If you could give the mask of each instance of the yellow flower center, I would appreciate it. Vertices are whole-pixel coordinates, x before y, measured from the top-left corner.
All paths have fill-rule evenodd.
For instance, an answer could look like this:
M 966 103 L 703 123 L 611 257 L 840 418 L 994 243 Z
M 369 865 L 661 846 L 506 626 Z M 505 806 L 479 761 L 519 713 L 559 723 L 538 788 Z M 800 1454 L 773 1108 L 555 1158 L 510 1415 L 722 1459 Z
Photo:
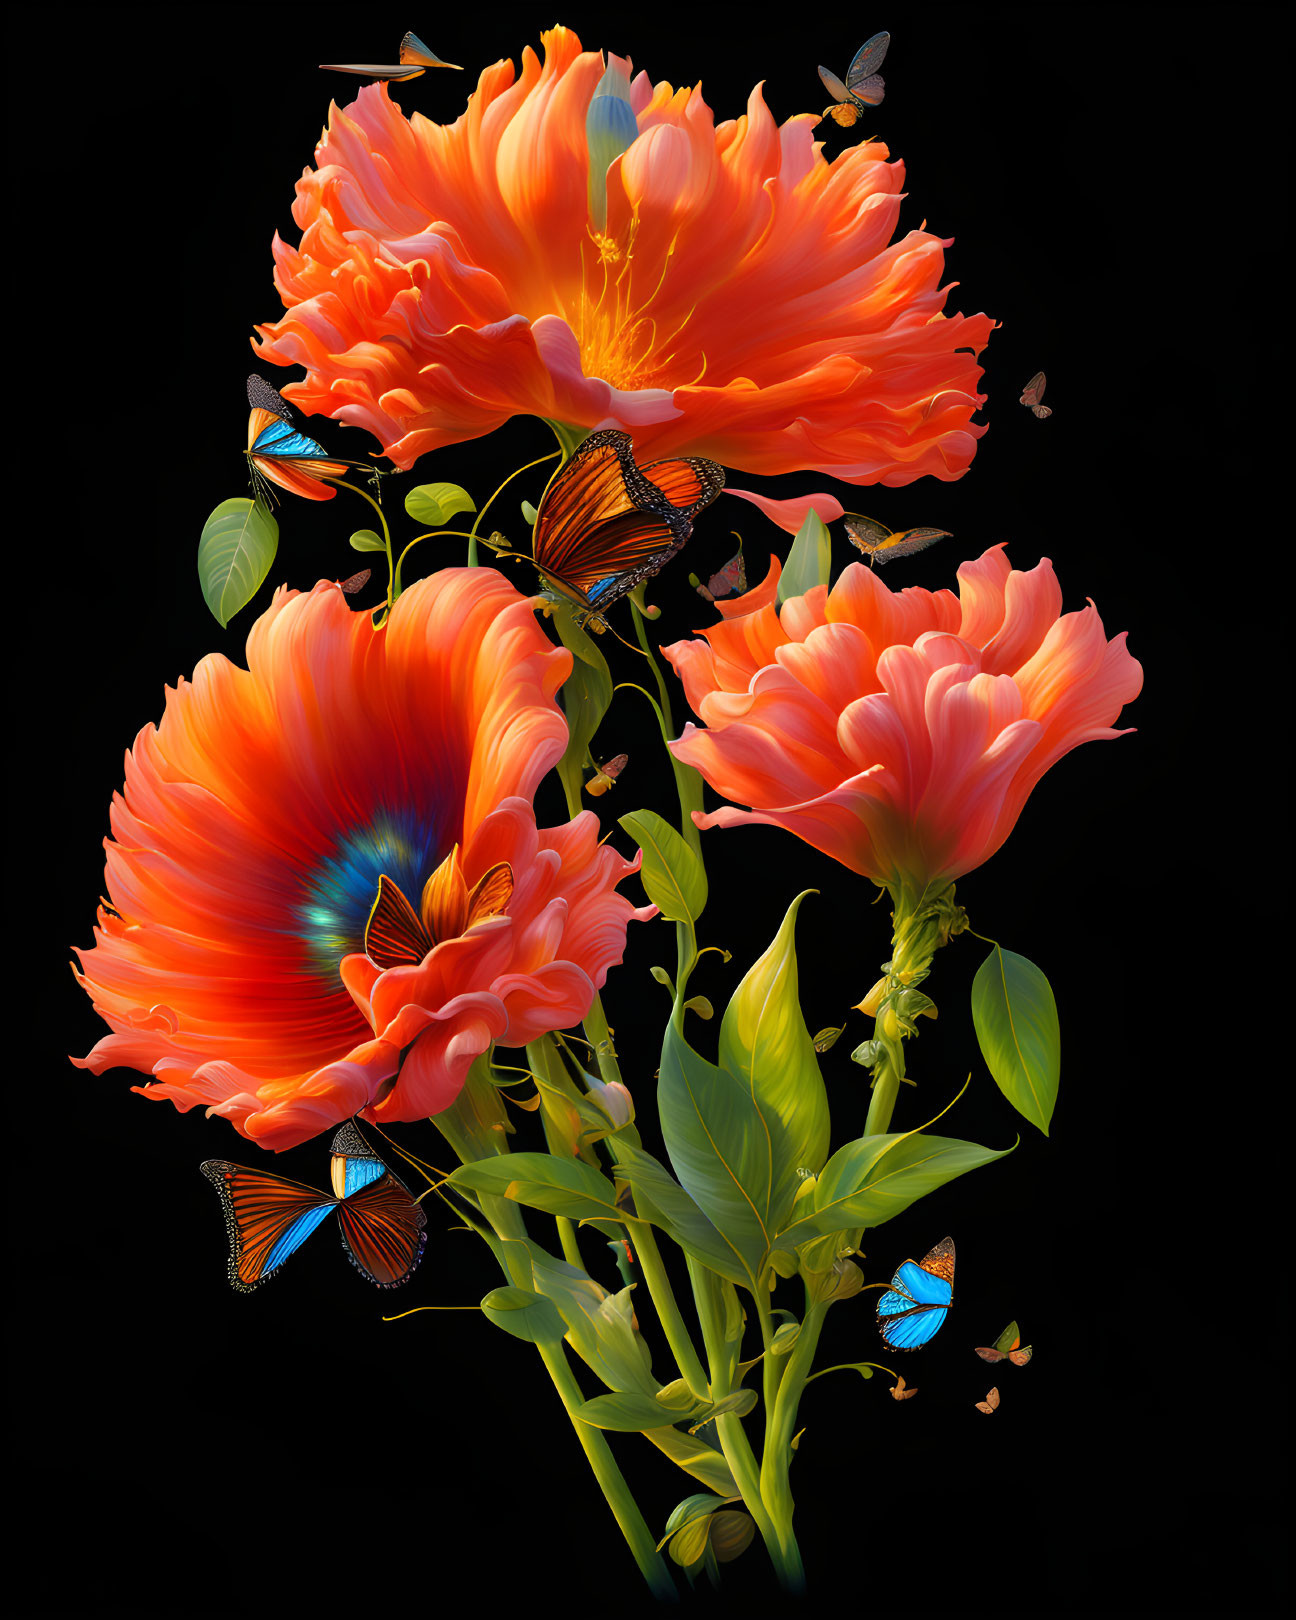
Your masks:
M 678 375 L 677 362 L 682 333 L 693 315 L 692 308 L 680 319 L 664 324 L 651 311 L 665 282 L 674 246 L 668 248 L 652 289 L 645 298 L 635 287 L 635 241 L 639 221 L 631 219 L 623 242 L 604 233 L 591 233 L 582 247 L 581 283 L 572 326 L 579 345 L 584 375 L 601 378 L 617 389 L 671 388 L 685 381 L 697 382 L 707 368 L 704 354 L 697 375 L 685 380 Z

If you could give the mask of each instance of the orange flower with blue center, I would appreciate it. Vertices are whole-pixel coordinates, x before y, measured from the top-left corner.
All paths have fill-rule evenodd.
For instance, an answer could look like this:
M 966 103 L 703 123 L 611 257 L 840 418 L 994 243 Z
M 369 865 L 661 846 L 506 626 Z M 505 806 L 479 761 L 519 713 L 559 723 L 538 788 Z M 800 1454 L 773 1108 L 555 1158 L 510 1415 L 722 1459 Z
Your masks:
M 485 69 L 463 115 L 449 126 L 402 114 L 385 85 L 366 86 L 346 109 L 333 108 L 312 169 L 296 185 L 297 247 L 275 238 L 276 283 L 287 312 L 259 329 L 261 359 L 307 370 L 286 392 L 304 409 L 366 428 L 400 468 L 432 449 L 485 434 L 516 414 L 532 414 L 583 432 L 605 426 L 629 431 L 641 460 L 690 452 L 761 475 L 817 469 L 856 484 L 904 484 L 925 475 L 952 480 L 968 469 L 980 433 L 977 358 L 995 323 L 945 310 L 944 241 L 921 228 L 894 239 L 904 188 L 904 168 L 879 141 L 852 145 L 829 162 L 814 135 L 818 112 L 775 123 L 758 85 L 741 117 L 718 124 L 699 91 L 633 76 L 628 61 L 584 51 L 574 33 L 558 27 L 543 34 L 544 62 L 525 49 L 519 75 L 507 60 Z
M 546 640 L 527 600 L 491 569 L 447 569 L 405 591 L 382 629 L 349 608 L 339 586 L 323 583 L 307 594 L 280 590 L 249 634 L 246 670 L 212 654 L 168 695 L 161 723 L 144 727 L 127 757 L 125 791 L 113 800 L 106 872 L 107 899 L 78 977 L 111 1030 L 78 1065 L 98 1072 L 121 1064 L 151 1075 L 142 1094 L 227 1116 L 242 1135 L 278 1151 L 359 1114 L 382 1123 L 428 1117 L 454 1102 L 473 1060 L 496 1042 L 517 1046 L 582 1019 L 623 949 L 632 906 L 615 885 L 636 867 L 599 842 L 598 820 L 588 812 L 557 828 L 538 828 L 531 802 L 538 781 L 563 753 L 568 733 L 554 695 L 571 668 L 571 655 Z M 408 938 L 391 934 L 401 897 L 415 925 Z

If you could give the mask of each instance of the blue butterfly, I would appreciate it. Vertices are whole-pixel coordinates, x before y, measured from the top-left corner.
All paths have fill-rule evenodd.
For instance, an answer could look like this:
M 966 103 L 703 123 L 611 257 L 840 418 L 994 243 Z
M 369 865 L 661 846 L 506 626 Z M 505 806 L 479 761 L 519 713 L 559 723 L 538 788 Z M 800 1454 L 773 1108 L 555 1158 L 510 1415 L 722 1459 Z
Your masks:
M 909 1350 L 916 1349 L 929 1342 L 940 1328 L 952 1303 L 952 1287 L 955 1264 L 954 1240 L 947 1237 L 930 1250 L 921 1262 L 904 1261 L 893 1277 L 890 1290 L 882 1295 L 877 1305 L 879 1330 L 885 1342 L 892 1348 Z

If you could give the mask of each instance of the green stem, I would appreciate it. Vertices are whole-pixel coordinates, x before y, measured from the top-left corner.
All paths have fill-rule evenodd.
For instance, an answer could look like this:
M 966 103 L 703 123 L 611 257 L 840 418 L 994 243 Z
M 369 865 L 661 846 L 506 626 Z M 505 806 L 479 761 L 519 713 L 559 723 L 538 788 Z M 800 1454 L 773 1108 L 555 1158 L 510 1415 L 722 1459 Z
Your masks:
M 660 1600 L 677 1601 L 678 1594 L 662 1557 L 601 1431 L 580 1419 L 578 1412 L 584 1398 L 560 1343 L 555 1345 L 541 1343 L 537 1348 L 571 1421 L 594 1474 L 639 1567 L 654 1595 Z
M 556 1220 L 563 1255 L 568 1264 L 583 1272 L 586 1269 L 578 1246 L 576 1232 L 573 1222 L 567 1217 L 557 1215 Z
M 700 833 L 692 818 L 692 811 L 701 811 L 703 806 L 702 779 L 696 769 L 679 761 L 668 746 L 667 750 L 675 780 L 681 811 L 681 833 L 696 855 L 701 856 Z M 659 714 L 664 740 L 670 742 L 675 730 L 668 689 L 662 671 L 647 637 L 643 615 L 637 603 L 631 601 L 632 616 L 637 639 L 652 669 L 659 696 Z
M 807 1290 L 805 1320 L 787 1359 L 769 1426 L 761 1469 L 760 1486 L 786 1557 L 789 1574 L 788 1589 L 797 1593 L 804 1589 L 804 1573 L 792 1526 L 794 1504 L 790 1488 L 789 1469 L 793 1454 L 791 1446 L 800 1399 L 810 1374 L 814 1355 L 828 1308 L 825 1303 L 813 1303 Z
M 469 534 L 468 559 L 467 566 L 477 566 L 477 537 L 479 527 L 488 510 L 498 496 L 509 483 L 523 472 L 550 460 L 554 459 L 555 455 L 562 455 L 561 450 L 536 459 L 516 469 L 502 482 L 484 504 L 476 515 Z
M 393 561 L 393 555 L 390 531 L 380 504 L 364 490 L 341 479 L 329 479 L 328 482 L 359 495 L 371 505 L 377 514 L 383 530 L 388 573 L 387 597 L 383 615 L 390 611 L 395 599 L 393 594 L 396 573 Z
M 639 1222 L 633 1229 L 634 1249 L 652 1301 L 677 1367 L 691 1394 L 700 1401 L 708 1398 L 708 1380 L 681 1313 L 651 1226 L 646 1222 Z

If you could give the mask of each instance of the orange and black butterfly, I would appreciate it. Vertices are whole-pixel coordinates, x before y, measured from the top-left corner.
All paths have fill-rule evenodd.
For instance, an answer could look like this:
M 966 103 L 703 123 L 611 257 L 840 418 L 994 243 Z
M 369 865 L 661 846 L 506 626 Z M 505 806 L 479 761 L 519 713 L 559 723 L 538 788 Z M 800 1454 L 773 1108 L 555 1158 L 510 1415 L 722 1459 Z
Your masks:
M 344 72 L 386 81 L 407 81 L 419 76 L 430 66 L 462 70 L 459 66 L 442 60 L 429 50 L 416 35 L 407 31 L 402 40 L 399 53 L 399 65 L 347 64 L 320 64 L 320 69 Z
M 229 1279 L 236 1291 L 249 1292 L 273 1275 L 327 1217 L 336 1211 L 343 1244 L 353 1264 L 368 1280 L 381 1287 L 395 1287 L 407 1281 L 419 1263 L 425 1242 L 426 1216 L 405 1185 L 368 1146 L 353 1122 L 338 1130 L 332 1142 L 332 1196 L 273 1173 L 220 1160 L 208 1160 L 199 1167 L 220 1194 L 230 1242 Z
M 1013 1321 L 996 1340 L 992 1347 L 975 1347 L 976 1354 L 984 1361 L 994 1363 L 1006 1359 L 1016 1366 L 1025 1366 L 1033 1357 L 1033 1348 L 1029 1345 L 1022 1347 L 1017 1323 Z
M 329 457 L 323 447 L 295 426 L 290 406 L 266 381 L 253 373 L 247 380 L 247 395 L 250 409 L 246 452 L 258 495 L 270 500 L 267 480 L 290 492 L 314 500 L 332 499 L 336 491 L 321 478 L 339 478 L 355 463 Z
M 822 82 L 836 103 L 824 112 L 842 127 L 850 128 L 858 122 L 868 107 L 878 106 L 883 100 L 885 91 L 884 81 L 878 73 L 889 47 L 890 35 L 885 30 L 871 37 L 856 54 L 848 70 L 845 82 L 821 65 L 818 70 Z
M 1046 383 L 1046 374 L 1040 371 L 1031 378 L 1020 397 L 1020 403 L 1030 408 L 1038 419 L 1045 419 L 1052 415 L 1052 408 L 1044 406 L 1041 402 L 1044 394 Z
M 844 525 L 851 542 L 876 565 L 884 564 L 891 560 L 912 554 L 933 544 L 941 538 L 950 537 L 950 532 L 928 527 L 921 527 L 899 532 L 891 531 L 878 521 L 851 513 L 845 517 Z
M 589 615 L 600 617 L 612 603 L 660 570 L 689 540 L 695 515 L 715 500 L 724 488 L 724 470 L 714 462 L 698 457 L 661 459 L 641 468 L 634 459 L 629 433 L 609 428 L 589 436 L 552 478 L 541 502 L 532 535 L 532 561 L 549 586 Z

